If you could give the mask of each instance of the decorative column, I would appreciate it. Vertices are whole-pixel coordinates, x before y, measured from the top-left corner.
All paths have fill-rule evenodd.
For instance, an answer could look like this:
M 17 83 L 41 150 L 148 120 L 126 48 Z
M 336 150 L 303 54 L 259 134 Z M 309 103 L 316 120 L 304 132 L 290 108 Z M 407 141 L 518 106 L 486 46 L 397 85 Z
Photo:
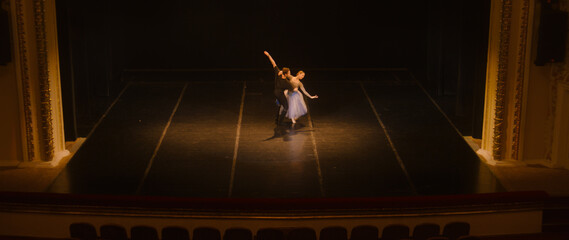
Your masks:
M 481 149 L 477 152 L 489 163 L 494 164 L 521 160 L 523 131 L 524 105 L 530 59 L 532 28 L 530 26 L 533 15 L 534 0 L 492 0 L 488 55 L 485 106 L 484 123 Z
M 65 142 L 63 132 L 63 124 L 61 100 L 61 92 L 59 74 L 59 66 L 55 9 L 55 0 L 11 0 L 13 27 L 13 40 L 15 48 L 15 58 L 17 77 L 19 85 L 22 135 L 24 152 L 21 166 L 54 166 L 69 152 L 65 150 Z

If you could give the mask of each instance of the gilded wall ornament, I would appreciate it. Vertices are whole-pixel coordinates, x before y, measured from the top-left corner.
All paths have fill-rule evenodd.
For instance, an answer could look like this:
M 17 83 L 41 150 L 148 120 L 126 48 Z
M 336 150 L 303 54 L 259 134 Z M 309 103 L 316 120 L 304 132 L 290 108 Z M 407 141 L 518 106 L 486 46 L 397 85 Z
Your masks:
M 40 131 L 43 150 L 43 161 L 50 161 L 54 155 L 54 146 L 52 117 L 51 92 L 48 68 L 47 38 L 45 20 L 45 0 L 34 0 L 34 12 L 36 40 L 38 64 L 38 74 L 40 97 L 40 114 L 41 116 L 40 121 L 41 127 Z
M 511 158 L 518 161 L 519 155 L 520 138 L 521 130 L 520 132 L 522 113 L 523 92 L 525 73 L 526 69 L 527 41 L 529 14 L 529 0 L 524 0 L 522 4 L 521 19 L 521 23 L 519 39 L 519 43 L 517 60 L 517 74 L 515 91 L 514 120 L 512 141 Z
M 15 0 L 16 18 L 16 25 L 18 48 L 20 71 L 22 88 L 23 111 L 25 126 L 25 137 L 28 161 L 35 159 L 34 144 L 34 140 L 32 111 L 31 90 L 31 85 L 29 73 L 29 66 L 25 27 L 24 20 L 24 11 L 23 0 Z
M 505 113 L 506 81 L 507 77 L 508 61 L 510 38 L 511 19 L 512 11 L 512 0 L 503 0 L 502 2 L 501 11 L 499 57 L 497 83 L 495 105 L 494 125 L 493 148 L 493 156 L 495 160 L 503 160 L 503 147 L 504 143 L 505 119 L 504 120 Z

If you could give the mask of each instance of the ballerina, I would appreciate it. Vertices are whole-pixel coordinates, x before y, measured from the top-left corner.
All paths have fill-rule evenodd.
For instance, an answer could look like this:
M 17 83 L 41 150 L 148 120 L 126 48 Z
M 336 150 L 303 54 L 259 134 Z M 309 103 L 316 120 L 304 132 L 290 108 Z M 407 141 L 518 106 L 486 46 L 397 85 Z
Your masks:
M 288 110 L 286 113 L 287 118 L 291 119 L 293 125 L 295 124 L 297 119 L 307 113 L 307 108 L 303 96 L 300 91 L 302 91 L 303 94 L 312 99 L 318 98 L 317 94 L 313 96 L 306 91 L 301 81 L 305 77 L 305 73 L 303 71 L 299 71 L 295 76 L 291 78 L 289 82 L 292 87 L 292 91 L 285 90 L 284 92 L 287 98 L 288 106 Z

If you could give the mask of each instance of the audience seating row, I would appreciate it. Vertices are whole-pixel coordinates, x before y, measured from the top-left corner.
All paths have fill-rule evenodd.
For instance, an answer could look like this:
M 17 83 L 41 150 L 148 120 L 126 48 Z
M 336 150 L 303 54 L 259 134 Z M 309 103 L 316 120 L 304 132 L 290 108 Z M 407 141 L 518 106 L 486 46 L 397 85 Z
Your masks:
M 427 223 L 421 224 L 414 227 L 412 233 L 407 225 L 395 224 L 386 226 L 382 229 L 381 234 L 376 226 L 366 225 L 358 226 L 353 228 L 348 236 L 348 231 L 345 227 L 333 226 L 324 228 L 320 230 L 318 239 L 315 229 L 303 227 L 295 228 L 267 228 L 259 229 L 254 235 L 251 230 L 244 228 L 233 228 L 227 229 L 223 232 L 215 228 L 205 227 L 200 227 L 193 229 L 190 239 L 190 231 L 183 227 L 172 226 L 163 228 L 159 232 L 156 228 L 148 226 L 135 226 L 130 229 L 130 239 L 127 233 L 127 229 L 121 226 L 115 225 L 104 225 L 99 228 L 100 234 L 94 226 L 88 223 L 74 223 L 70 225 L 70 237 L 82 240 L 188 240 L 291 240 L 399 240 L 403 239 L 410 240 L 476 240 L 480 238 L 474 236 L 470 236 L 470 224 L 463 222 L 454 222 L 444 225 L 442 232 L 439 224 Z

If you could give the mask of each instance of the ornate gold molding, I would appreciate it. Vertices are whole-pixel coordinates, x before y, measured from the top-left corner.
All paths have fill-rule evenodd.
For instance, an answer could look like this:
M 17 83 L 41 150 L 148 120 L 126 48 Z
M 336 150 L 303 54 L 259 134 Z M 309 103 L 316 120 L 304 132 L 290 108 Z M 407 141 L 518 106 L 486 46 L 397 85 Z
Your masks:
M 506 82 L 508 67 L 508 62 L 510 39 L 510 34 L 512 10 L 512 0 L 503 0 L 501 8 L 500 34 L 499 57 L 496 94 L 495 103 L 494 125 L 493 146 L 493 155 L 494 159 L 499 160 L 503 159 L 503 151 L 504 139 L 506 106 L 505 107 L 506 89 Z
M 54 155 L 54 146 L 52 118 L 51 89 L 48 68 L 48 64 L 47 47 L 45 17 L 45 0 L 34 0 L 34 12 L 37 54 L 38 62 L 38 74 L 40 97 L 39 95 L 40 105 L 40 130 L 43 152 L 43 160 L 50 161 Z
M 15 35 L 17 46 L 19 80 L 21 84 L 22 117 L 23 133 L 26 156 L 24 161 L 31 162 L 38 161 L 51 161 L 55 154 L 55 144 L 53 131 L 52 104 L 52 97 L 51 80 L 49 75 L 48 46 L 48 41 L 46 19 L 46 0 L 13 0 L 15 15 Z
M 514 160 L 518 160 L 519 154 L 520 138 L 521 130 L 520 132 L 522 113 L 523 91 L 526 66 L 527 40 L 528 27 L 529 15 L 529 0 L 524 0 L 522 4 L 521 18 L 521 22 L 519 40 L 518 56 L 517 67 L 517 74 L 515 92 L 515 98 L 513 126 L 512 147 L 511 152 L 512 150 L 511 158 Z
M 25 132 L 27 155 L 28 160 L 33 160 L 35 157 L 35 151 L 34 140 L 32 111 L 31 90 L 31 85 L 29 71 L 28 52 L 27 48 L 26 35 L 24 20 L 24 11 L 23 0 L 15 0 L 16 20 L 16 26 L 18 46 L 19 60 L 22 88 L 23 113 L 24 117 Z

